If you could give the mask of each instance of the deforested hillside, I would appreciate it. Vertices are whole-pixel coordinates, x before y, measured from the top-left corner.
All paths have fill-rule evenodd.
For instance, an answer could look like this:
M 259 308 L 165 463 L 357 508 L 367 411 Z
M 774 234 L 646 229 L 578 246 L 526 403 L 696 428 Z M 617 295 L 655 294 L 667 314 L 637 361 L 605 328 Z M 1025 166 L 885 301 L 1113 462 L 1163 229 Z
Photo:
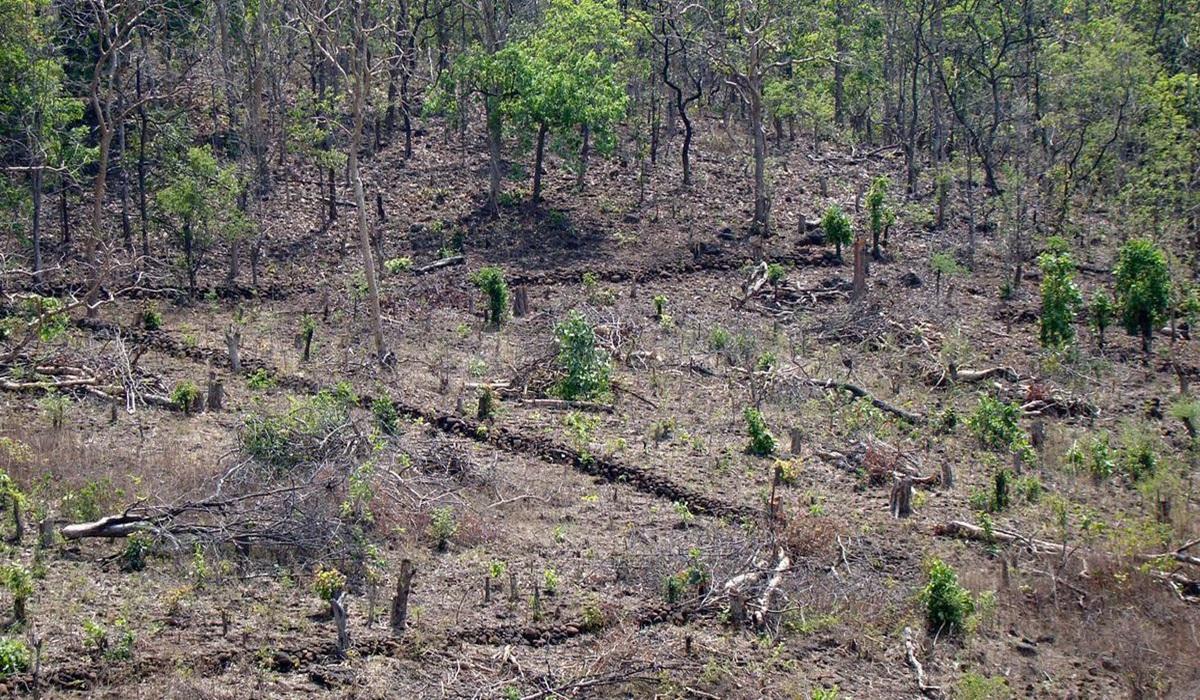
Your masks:
M 1200 6 L 1195 2 L 960 1 L 655 3 L 411 0 L 0 0 L 0 694 L 25 697 L 804 698 L 1196 697 L 1199 693 L 1200 516 L 1193 482 L 1200 464 L 1200 349 L 1189 331 L 1200 311 Z

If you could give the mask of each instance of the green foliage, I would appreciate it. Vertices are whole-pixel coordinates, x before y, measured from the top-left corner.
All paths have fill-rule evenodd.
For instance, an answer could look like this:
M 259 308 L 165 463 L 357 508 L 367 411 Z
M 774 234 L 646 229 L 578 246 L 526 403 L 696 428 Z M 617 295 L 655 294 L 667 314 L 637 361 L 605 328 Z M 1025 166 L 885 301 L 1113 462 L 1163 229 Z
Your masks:
M 14 674 L 28 671 L 31 663 L 31 655 L 28 647 L 21 639 L 10 637 L 0 637 L 0 679 L 5 678 Z
M 300 399 L 292 398 L 288 409 L 281 412 L 253 412 L 244 419 L 239 438 L 241 448 L 262 465 L 279 473 L 306 463 L 315 463 L 341 449 L 341 442 L 328 439 L 349 421 L 349 409 L 354 399 L 344 391 L 323 390 L 312 397 Z
M 748 453 L 758 456 L 768 456 L 774 454 L 776 447 L 776 440 L 771 433 L 761 412 L 755 408 L 747 407 L 743 413 L 750 439 L 747 449 Z
M 928 582 L 921 594 L 921 599 L 926 608 L 927 619 L 931 628 L 939 631 L 956 632 L 963 629 L 967 620 L 974 611 L 974 603 L 969 592 L 959 584 L 957 574 L 953 568 L 941 560 L 935 558 L 929 562 L 927 569 Z
M 169 398 L 172 405 L 178 410 L 188 413 L 190 413 L 198 403 L 201 395 L 199 387 L 193 382 L 189 380 L 184 380 L 175 386 Z
M 63 426 L 65 421 L 66 409 L 68 405 L 68 398 L 54 390 L 49 390 L 46 395 L 39 401 L 39 405 L 49 421 L 53 430 L 60 430 Z
M 430 519 L 429 533 L 439 551 L 445 551 L 452 539 L 458 532 L 458 526 L 453 509 L 449 506 L 443 506 L 434 510 Z
M 1023 458 L 1029 458 L 1031 449 L 1027 437 L 1020 427 L 1018 421 L 1022 414 L 1021 407 L 1015 402 L 1006 404 L 997 399 L 987 395 L 981 395 L 975 412 L 967 418 L 967 425 L 985 447 L 998 450 L 1012 450 L 1022 454 Z
M 197 275 L 217 234 L 232 242 L 247 237 L 253 226 L 236 203 L 244 187 L 239 179 L 236 165 L 220 166 L 209 145 L 187 149 L 168 185 L 159 191 L 157 201 L 163 211 L 173 223 L 173 230 L 183 255 L 180 264 L 188 282 L 190 293 L 194 295 Z
M 156 307 L 152 305 L 148 305 L 143 311 L 141 320 L 143 328 L 148 331 L 155 331 L 160 330 L 163 326 L 163 317 Z
M 1007 469 L 1000 469 L 995 472 L 993 479 L 993 489 L 991 501 L 991 510 L 994 512 L 999 512 L 1007 509 L 1010 503 L 1010 495 L 1009 491 L 1013 476 L 1011 471 Z
M 840 691 L 837 685 L 826 688 L 815 688 L 810 695 L 810 700 L 839 700 L 840 696 Z
M 851 244 L 853 240 L 852 226 L 849 218 L 838 205 L 831 205 L 825 213 L 821 221 L 821 226 L 828 241 L 835 244 L 837 258 L 842 259 L 842 247 Z
M 563 398 L 569 400 L 603 398 L 609 393 L 610 387 L 611 364 L 607 353 L 596 346 L 595 331 L 580 312 L 572 310 L 567 318 L 555 326 L 555 337 L 558 348 L 557 362 L 567 376 L 557 385 L 557 393 Z
M 84 620 L 82 625 L 84 636 L 84 647 L 95 655 L 111 660 L 127 660 L 131 658 L 135 640 L 135 636 L 128 623 L 124 618 L 117 618 L 112 625 L 116 634 L 115 640 L 106 627 L 92 619 Z
M 1147 426 L 1135 425 L 1130 425 L 1122 433 L 1122 443 L 1120 453 L 1120 464 L 1122 469 L 1132 482 L 1137 482 L 1155 475 L 1159 467 L 1159 458 L 1157 454 L 1155 442 L 1150 431 Z
M 544 592 L 549 595 L 554 595 L 558 590 L 560 582 L 559 576 L 555 568 L 546 568 L 543 572 L 543 581 L 542 583 Z
M 1143 348 L 1148 351 L 1156 327 L 1164 319 L 1170 304 L 1170 278 L 1165 254 L 1153 241 L 1146 239 L 1133 239 L 1120 248 L 1115 271 L 1117 304 L 1120 310 L 1122 325 L 1130 335 L 1140 334 L 1143 340 Z
M 501 269 L 493 266 L 488 266 L 480 269 L 471 276 L 471 282 L 484 292 L 488 300 L 487 321 L 496 326 L 501 325 L 507 314 L 509 295 L 509 290 Z
M 781 264 L 772 262 L 768 264 L 767 271 L 767 282 L 773 286 L 777 286 L 785 279 L 788 270 Z
M 250 373 L 247 378 L 247 385 L 251 390 L 260 391 L 268 390 L 274 387 L 277 382 L 267 369 L 259 368 Z
M 147 557 L 153 545 L 153 538 L 145 533 L 135 532 L 126 539 L 125 546 L 119 555 L 118 560 L 121 570 L 127 572 L 137 572 L 145 569 Z
M 371 411 L 377 427 L 383 434 L 391 436 L 397 434 L 399 425 L 399 415 L 394 402 L 390 397 L 384 394 L 380 394 L 373 399 L 371 406 Z
M 895 221 L 895 213 L 887 204 L 887 191 L 891 181 L 885 176 L 880 175 L 873 180 L 866 197 L 866 203 L 869 220 L 869 226 L 872 237 L 873 254 L 878 257 L 880 253 L 880 245 L 881 237 L 886 238 L 887 231 Z
M 943 252 L 937 252 L 932 255 L 930 261 L 931 266 L 937 276 L 948 276 L 962 274 L 965 270 L 951 253 Z
M 336 568 L 318 568 L 314 575 L 312 587 L 315 594 L 322 600 L 328 602 L 334 600 L 345 590 L 347 583 L 347 577 Z
M 1169 415 L 1183 422 L 1190 438 L 1195 439 L 1200 432 L 1200 401 L 1189 397 L 1178 397 L 1169 408 Z
M 1089 324 L 1098 335 L 1098 345 L 1103 348 L 1105 331 L 1110 327 L 1116 310 L 1108 293 L 1100 289 L 1093 296 L 1088 310 Z
M 499 398 L 495 390 L 490 385 L 482 388 L 478 396 L 477 411 L 477 418 L 480 420 L 489 420 L 495 417 L 498 407 Z
M 410 270 L 413 264 L 413 260 L 407 256 L 400 256 L 402 257 L 388 259 L 384 263 L 384 267 L 389 275 L 397 275 Z
M 1061 348 L 1071 344 L 1075 338 L 1074 317 L 1082 305 L 1082 296 L 1074 280 L 1075 264 L 1061 239 L 1052 240 L 1048 250 L 1038 257 L 1038 264 L 1042 272 L 1041 295 L 1040 342 L 1046 348 Z
M 988 677 L 974 672 L 966 672 L 955 685 L 955 697 L 961 700 L 1007 700 L 1013 696 L 1006 679 L 1001 676 Z

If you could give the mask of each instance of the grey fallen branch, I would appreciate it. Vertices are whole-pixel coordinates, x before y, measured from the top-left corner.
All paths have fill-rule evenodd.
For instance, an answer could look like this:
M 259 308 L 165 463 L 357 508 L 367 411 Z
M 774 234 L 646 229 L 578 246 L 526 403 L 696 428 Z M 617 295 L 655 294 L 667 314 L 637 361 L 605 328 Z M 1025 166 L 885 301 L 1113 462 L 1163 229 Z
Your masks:
M 893 415 L 911 424 L 918 425 L 925 423 L 924 417 L 884 401 L 875 396 L 865 389 L 851 383 L 832 380 L 798 377 L 797 380 L 812 386 L 834 391 L 845 391 L 858 398 L 865 399 L 877 408 Z
M 906 654 L 906 659 L 909 665 L 914 671 L 917 679 L 918 687 L 923 694 L 929 697 L 936 698 L 942 698 L 942 690 L 938 687 L 927 684 L 923 667 L 916 655 L 912 632 L 909 627 L 905 627 L 903 631 L 903 635 Z
M 423 275 L 447 267 L 463 264 L 466 258 L 462 255 L 456 255 L 437 260 L 433 262 L 413 269 L 412 271 L 414 275 Z

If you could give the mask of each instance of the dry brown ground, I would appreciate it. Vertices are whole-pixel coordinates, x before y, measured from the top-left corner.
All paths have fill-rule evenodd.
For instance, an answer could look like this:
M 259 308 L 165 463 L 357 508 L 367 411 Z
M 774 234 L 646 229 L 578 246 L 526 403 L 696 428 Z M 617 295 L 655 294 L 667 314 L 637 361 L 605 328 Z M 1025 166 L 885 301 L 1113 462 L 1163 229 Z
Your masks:
M 509 697 L 528 697 L 551 687 L 575 697 L 802 697 L 835 685 L 844 697 L 918 697 L 901 630 L 913 627 L 929 680 L 951 696 L 971 697 L 970 677 L 1003 677 L 1008 695 L 1034 697 L 1197 696 L 1195 608 L 1140 570 L 1134 555 L 1164 548 L 1147 530 L 1155 497 L 1118 476 L 1102 482 L 1068 470 L 1064 456 L 1074 440 L 1101 432 L 1146 432 L 1181 478 L 1169 527 L 1174 544 L 1196 536 L 1186 438 L 1177 420 L 1145 418 L 1145 402 L 1176 395 L 1172 359 L 1194 374 L 1200 365 L 1194 341 L 1159 341 L 1159 355 L 1145 368 L 1134 340 L 1114 333 L 1103 355 L 1082 330 L 1078 358 L 1061 362 L 1036 347 L 1036 280 L 1002 303 L 996 292 L 1006 272 L 994 234 L 983 233 L 978 271 L 951 281 L 948 299 L 934 299 L 930 254 L 962 243 L 961 220 L 942 233 L 915 226 L 922 203 L 902 212 L 888 261 L 873 264 L 868 299 L 853 306 L 842 295 L 819 295 L 781 313 L 769 298 L 731 305 L 754 255 L 791 261 L 788 284 L 823 290 L 851 275 L 801 239 L 796 218 L 815 218 L 833 200 L 853 211 L 855 195 L 875 175 L 899 165 L 887 154 L 864 160 L 833 152 L 815 160 L 798 145 L 774 157 L 777 234 L 763 246 L 719 235 L 743 228 L 749 196 L 739 151 L 714 127 L 699 139 L 698 186 L 679 192 L 672 154 L 664 153 L 640 206 L 635 163 L 597 162 L 583 197 L 563 164 L 552 162 L 545 211 L 507 206 L 499 223 L 481 223 L 475 213 L 483 162 L 449 157 L 438 132 L 420 137 L 415 160 L 402 165 L 390 149 L 372 159 L 367 176 L 387 202 L 386 254 L 430 262 L 457 226 L 466 232 L 467 264 L 417 278 L 403 274 L 384 278 L 385 331 L 399 362 L 392 372 L 370 363 L 365 320 L 349 299 L 358 255 L 342 245 L 352 209 L 329 231 L 317 230 L 319 205 L 311 188 L 283 184 L 265 213 L 271 237 L 261 299 L 173 305 L 159 300 L 166 322 L 139 363 L 169 386 L 187 379 L 203 384 L 208 356 L 227 387 L 226 411 L 189 416 L 149 408 L 116 417 L 94 398 L 71 400 L 62 430 L 51 429 L 35 395 L 0 395 L 0 433 L 33 446 L 34 461 L 6 465 L 23 486 L 51 504 L 90 483 L 102 484 L 97 500 L 109 511 L 142 497 L 165 500 L 208 492 L 212 479 L 241 459 L 235 436 L 245 413 L 283 407 L 300 384 L 256 391 L 222 365 L 222 331 L 239 307 L 246 319 L 242 353 L 286 376 L 325 385 L 348 380 L 362 395 L 389 394 L 435 415 L 474 411 L 477 383 L 524 377 L 552 352 L 552 325 L 570 309 L 582 309 L 620 349 L 616 411 L 602 414 L 585 450 L 707 498 L 727 515 L 692 514 L 651 488 L 596 476 L 538 453 L 497 447 L 503 431 L 570 447 L 564 412 L 506 399 L 487 436 L 450 434 L 424 422 L 408 422 L 377 454 L 374 538 L 389 582 L 402 556 L 418 567 L 409 633 L 390 643 L 382 619 L 368 626 L 369 591 L 356 586 L 349 600 L 354 648 L 344 661 L 333 656 L 334 629 L 311 590 L 311 568 L 216 548 L 204 554 L 208 575 L 198 580 L 192 552 L 164 549 L 142 573 L 120 573 L 111 558 L 122 543 L 61 543 L 48 553 L 31 605 L 32 630 L 43 642 L 41 685 L 44 696 L 147 697 Z M 892 403 L 932 418 L 951 405 L 964 418 L 991 384 L 933 388 L 927 380 L 952 359 L 963 367 L 1012 366 L 1022 379 L 999 388 L 1018 398 L 1047 389 L 1081 398 L 1100 410 L 1095 417 L 1050 417 L 1037 476 L 1046 493 L 992 516 L 996 527 L 1060 542 L 1052 503 L 1067 503 L 1070 546 L 1113 555 L 1066 560 L 937 536 L 936 526 L 954 519 L 978 521 L 970 495 L 987 489 L 1003 458 L 984 451 L 963 425 L 949 435 L 917 427 L 784 378 L 799 375 L 851 380 Z M 742 569 L 762 540 L 773 462 L 747 455 L 742 409 L 753 400 L 744 366 L 765 351 L 779 359 L 761 406 L 786 452 L 788 428 L 803 435 L 797 481 L 781 493 L 793 563 L 784 580 L 788 603 L 783 634 L 773 639 L 729 627 L 719 605 L 666 604 L 663 579 L 697 560 L 718 584 Z M 919 488 L 913 517 L 897 521 L 888 514 L 888 489 L 820 455 L 882 439 L 912 459 L 922 475 L 954 465 L 956 486 Z M 923 562 L 935 556 L 954 564 L 967 588 L 991 601 L 964 635 L 926 632 L 918 595 L 925 582 Z M 494 262 L 528 288 L 532 314 L 484 331 L 468 272 Z M 97 658 L 85 648 L 84 619 L 115 629 L 121 618 L 136 637 L 130 659 Z M 61 356 L 96 359 L 114 351 L 110 335 L 74 327 Z M 318 326 L 314 359 L 302 364 L 293 341 L 303 314 L 319 315 L 328 297 L 331 318 Z M 492 561 L 519 573 L 520 593 L 483 602 L 483 582 Z M 432 511 L 453 507 L 460 529 L 446 553 L 431 547 L 427 531 Z M 742 359 L 710 349 L 717 327 L 749 339 Z M 145 301 L 106 307 L 108 320 L 134 328 Z M 535 613 L 529 598 L 550 569 L 560 582 Z M 402 485 L 387 475 L 410 458 L 419 466 Z M 654 296 L 666 296 L 669 324 L 653 318 Z M 34 555 L 28 542 L 5 555 L 28 564 Z M 29 692 L 27 675 L 4 684 L 9 693 Z M 1086 297 L 1105 276 L 1081 274 Z M 696 263 L 688 243 L 712 247 Z M 820 175 L 829 176 L 829 198 L 818 196 Z M 909 271 L 924 279 L 918 288 L 904 283 Z

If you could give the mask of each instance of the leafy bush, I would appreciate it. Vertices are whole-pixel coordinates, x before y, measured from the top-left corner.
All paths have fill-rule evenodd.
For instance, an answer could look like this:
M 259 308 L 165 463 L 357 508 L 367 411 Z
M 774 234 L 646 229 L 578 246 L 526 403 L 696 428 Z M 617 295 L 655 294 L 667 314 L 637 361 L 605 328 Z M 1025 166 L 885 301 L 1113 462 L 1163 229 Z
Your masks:
M 399 415 L 395 405 L 391 398 L 385 395 L 379 395 L 372 401 L 371 410 L 377 427 L 384 435 L 394 435 L 398 432 Z
M 389 259 L 384 262 L 384 267 L 389 275 L 396 275 L 411 269 L 414 261 L 409 257 L 403 256 L 401 257 Z
M 746 452 L 758 456 L 770 456 L 776 451 L 776 440 L 769 430 L 761 412 L 748 406 L 743 413 L 750 439 Z
M 31 655 L 28 646 L 20 639 L 8 637 L 0 637 L 0 678 L 27 671 L 30 666 Z
M 1060 348 L 1071 344 L 1075 338 L 1074 318 L 1082 304 L 1082 297 L 1074 280 L 1075 264 L 1061 238 L 1054 237 L 1051 241 L 1049 249 L 1038 257 L 1038 263 L 1043 275 L 1041 286 L 1041 311 L 1039 339 L 1042 345 L 1049 348 Z
M 508 287 L 501 269 L 494 266 L 486 266 L 475 272 L 470 278 L 472 283 L 487 295 L 488 305 L 486 320 L 496 326 L 501 325 L 507 313 L 509 294 Z
M 869 218 L 869 225 L 872 236 L 873 255 L 877 257 L 880 255 L 880 241 L 882 236 L 886 240 L 886 233 L 895 220 L 895 213 L 886 203 L 888 187 L 891 181 L 885 176 L 880 175 L 874 179 L 866 197 L 866 202 Z
M 1120 310 L 1122 324 L 1127 332 L 1132 335 L 1141 334 L 1144 351 L 1149 352 L 1154 330 L 1166 315 L 1170 301 L 1170 280 L 1166 256 L 1154 242 L 1148 239 L 1133 239 L 1120 249 L 1115 270 L 1117 304 Z
M 260 368 L 255 370 L 248 375 L 247 380 L 247 386 L 252 390 L 259 391 L 268 390 L 274 387 L 276 383 L 272 375 L 265 369 Z
M 1006 700 L 1012 697 L 1012 693 L 1005 678 L 1001 676 L 987 677 L 974 672 L 966 672 L 955 685 L 955 697 L 961 700 Z
M 280 413 L 252 413 L 246 417 L 239 433 L 241 448 L 263 465 L 278 471 L 290 469 L 307 462 L 316 462 L 339 451 L 343 446 L 340 442 L 327 439 L 349 420 L 349 408 L 354 397 L 346 392 L 323 390 L 311 398 L 291 400 L 290 408 Z
M 842 246 L 853 243 L 853 234 L 850 219 L 837 205 L 831 205 L 822 218 L 821 225 L 827 239 L 835 244 L 837 258 L 842 259 Z
M 1159 462 L 1154 442 L 1150 435 L 1149 431 L 1142 429 L 1138 426 L 1131 426 L 1122 433 L 1122 446 L 1120 454 L 1121 466 L 1130 479 L 1135 482 L 1154 475 L 1158 471 Z
M 558 363 L 567 376 L 560 382 L 557 388 L 559 395 L 566 400 L 586 399 L 606 396 L 610 389 L 611 364 L 607 353 L 597 347 L 594 330 L 580 312 L 574 310 L 554 328 L 558 349 Z
M 313 590 L 320 599 L 327 602 L 336 599 L 347 586 L 347 577 L 335 568 L 318 568 L 313 577 Z
M 9 564 L 0 568 L 0 582 L 9 592 L 12 598 L 13 614 L 14 621 L 18 624 L 24 624 L 26 620 L 26 604 L 33 591 L 33 578 L 29 570 L 17 564 Z
M 127 538 L 125 546 L 118 558 L 121 570 L 127 572 L 141 571 L 145 568 L 147 556 L 153 544 L 152 538 L 147 533 L 134 533 Z
M 975 413 L 967 418 L 967 425 L 985 447 L 996 449 L 1018 449 L 1027 444 L 1027 438 L 1017 422 L 1022 413 L 1020 406 L 1015 402 L 1006 404 L 990 396 L 982 395 Z
M 200 398 L 200 389 L 195 383 L 189 380 L 185 380 L 176 385 L 170 396 L 171 404 L 179 410 L 190 413 L 198 403 Z
M 163 318 L 160 312 L 153 305 L 149 305 L 143 311 L 141 320 L 145 330 L 150 331 L 155 331 L 160 330 L 163 326 Z
M 1108 294 L 1103 291 L 1097 291 L 1093 296 L 1089 309 L 1089 323 L 1097 334 L 1098 345 L 1102 350 L 1104 346 L 1104 333 L 1111 324 L 1114 316 L 1115 308 Z
M 449 505 L 434 510 L 430 521 L 429 532 L 434 541 L 438 551 L 446 551 L 451 540 L 458 531 L 458 525 L 453 510 Z
M 1195 439 L 1200 429 L 1198 422 L 1200 418 L 1200 401 L 1189 398 L 1180 398 L 1173 402 L 1169 409 L 1169 414 L 1173 417 L 1183 422 L 1190 438 Z
M 969 592 L 958 583 L 957 574 L 953 568 L 936 557 L 929 563 L 927 572 L 928 582 L 921 594 L 921 600 L 925 605 L 928 622 L 932 629 L 953 632 L 963 629 L 967 619 L 974 612 L 974 604 Z
M 497 411 L 498 397 L 496 391 L 490 387 L 484 387 L 480 392 L 478 399 L 477 410 L 477 418 L 480 420 L 488 420 L 494 417 Z

